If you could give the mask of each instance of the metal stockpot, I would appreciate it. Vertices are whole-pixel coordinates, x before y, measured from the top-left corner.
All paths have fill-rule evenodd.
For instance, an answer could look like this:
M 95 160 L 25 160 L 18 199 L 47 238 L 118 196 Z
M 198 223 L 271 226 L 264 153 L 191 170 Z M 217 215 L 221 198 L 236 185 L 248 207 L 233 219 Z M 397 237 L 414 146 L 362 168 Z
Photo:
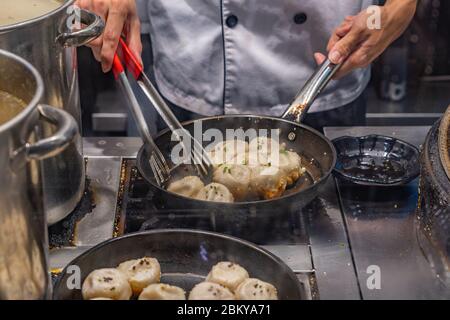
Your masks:
M 76 47 L 83 45 L 96 38 L 103 32 L 104 24 L 101 18 L 87 11 L 73 8 L 73 0 L 61 0 L 61 7 L 41 17 L 16 24 L 0 27 L 0 48 L 15 53 L 28 61 L 37 68 L 43 78 L 45 89 L 42 102 L 63 109 L 73 116 L 81 128 L 81 114 L 78 81 Z M 81 198 L 85 185 L 85 172 L 81 141 L 81 138 L 76 144 L 68 148 L 57 156 L 41 162 L 45 194 L 45 206 L 50 224 L 57 222 L 69 214 L 75 207 Z M 55 132 L 50 125 L 42 125 L 42 136 L 50 135 Z M 78 16 L 85 27 L 81 30 L 73 31 Z
M 27 105 L 19 114 L 0 126 L 0 288 L 0 299 L 39 299 L 48 298 L 50 294 L 50 284 L 47 266 L 47 253 L 48 247 L 46 217 L 43 206 L 42 181 L 41 171 L 39 167 L 39 160 L 56 156 L 68 148 L 74 141 L 78 134 L 78 129 L 75 120 L 65 111 L 45 105 L 39 105 L 44 91 L 43 81 L 37 71 L 27 62 L 21 58 L 5 51 L 0 50 L 0 90 L 11 94 L 23 100 Z M 56 127 L 56 133 L 45 139 L 37 140 L 35 133 L 41 117 Z

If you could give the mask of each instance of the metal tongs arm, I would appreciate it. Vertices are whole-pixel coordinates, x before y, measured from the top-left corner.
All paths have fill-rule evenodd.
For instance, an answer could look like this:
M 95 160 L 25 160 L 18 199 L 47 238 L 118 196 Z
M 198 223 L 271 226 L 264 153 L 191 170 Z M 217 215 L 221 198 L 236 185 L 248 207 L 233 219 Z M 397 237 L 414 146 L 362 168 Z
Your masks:
M 154 141 L 151 135 L 150 130 L 146 121 L 140 105 L 133 91 L 120 59 L 116 53 L 113 63 L 113 71 L 114 75 L 126 97 L 127 98 L 129 107 L 135 121 L 136 121 L 139 132 L 149 155 L 149 159 L 151 168 L 155 177 L 155 179 L 159 186 L 164 186 L 170 179 L 170 169 L 162 153 Z
M 128 70 L 134 77 L 140 87 L 174 135 L 183 145 L 185 152 L 190 154 L 190 158 L 197 170 L 198 174 L 204 178 L 204 180 L 209 181 L 212 179 L 212 174 L 213 168 L 212 163 L 203 147 L 201 143 L 194 138 L 181 124 L 165 101 L 154 86 L 145 73 L 142 65 L 127 45 L 123 39 L 120 39 L 120 44 L 122 56 Z M 190 140 L 189 144 L 186 140 Z

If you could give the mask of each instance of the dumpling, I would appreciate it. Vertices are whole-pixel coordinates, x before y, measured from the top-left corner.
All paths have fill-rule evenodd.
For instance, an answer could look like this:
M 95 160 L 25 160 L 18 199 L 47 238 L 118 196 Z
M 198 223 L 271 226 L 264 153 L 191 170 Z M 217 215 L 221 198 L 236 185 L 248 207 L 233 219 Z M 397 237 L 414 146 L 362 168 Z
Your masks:
M 191 198 L 195 197 L 195 195 L 199 193 L 202 188 L 204 188 L 204 184 L 199 177 L 195 176 L 187 176 L 180 180 L 171 183 L 167 189 L 170 193 L 171 192 L 187 197 Z
M 146 287 L 151 284 L 158 283 L 161 277 L 161 272 L 160 265 L 157 259 L 152 258 L 148 257 L 143 258 L 134 260 L 130 260 L 122 263 L 116 268 L 124 273 L 131 287 L 134 294 L 136 295 L 140 294 L 142 290 Z
M 217 283 L 226 287 L 233 291 L 245 280 L 249 278 L 249 274 L 244 268 L 237 264 L 230 262 L 220 262 L 214 266 L 211 271 L 208 275 L 206 281 L 211 282 Z
M 221 184 L 217 183 L 211 183 L 203 188 L 197 195 L 195 198 L 199 200 L 207 201 L 220 202 L 225 202 L 230 203 L 234 202 L 234 198 L 232 193 L 228 190 L 228 188 Z
M 252 171 L 250 189 L 255 196 L 265 199 L 272 199 L 282 196 L 288 185 L 291 185 L 299 179 L 301 174 L 301 160 L 299 155 L 291 151 L 287 151 L 285 145 L 279 143 L 273 139 L 265 137 L 259 137 L 252 140 L 249 147 L 249 165 Z
M 92 271 L 85 280 L 82 287 L 82 293 L 83 299 L 88 300 L 95 298 L 109 298 L 115 300 L 129 300 L 132 295 L 132 291 L 125 274 L 114 268 L 106 268 Z
M 227 288 L 219 284 L 210 282 L 203 282 L 196 285 L 191 291 L 189 295 L 189 300 L 235 300 L 233 293 Z
M 273 199 L 282 196 L 286 189 L 288 182 L 288 180 L 285 173 L 277 167 L 273 166 L 257 166 L 251 168 L 251 178 L 250 187 L 251 191 L 259 197 L 265 199 Z
M 289 151 L 284 150 L 280 152 L 279 159 L 279 163 L 278 167 L 283 171 L 286 176 L 288 186 L 294 184 L 300 177 L 302 173 L 301 164 L 301 158 L 297 153 Z
M 227 164 L 246 164 L 246 157 L 248 150 L 248 144 L 245 140 L 235 139 L 233 140 L 227 140 L 219 143 L 214 146 L 209 152 L 210 158 L 214 165 Z
M 248 165 L 252 167 L 259 166 L 266 166 L 270 164 L 275 165 L 278 160 L 278 156 L 283 147 L 279 143 L 273 139 L 266 137 L 258 137 L 252 140 L 251 139 L 249 146 Z
M 248 166 L 242 165 L 233 165 L 223 164 L 215 169 L 213 176 L 213 181 L 221 184 L 227 187 L 233 195 L 236 200 L 242 200 L 247 198 L 249 192 L 251 176 L 251 170 Z
M 151 284 L 143 290 L 138 299 L 141 300 L 186 300 L 186 294 L 184 290 L 178 287 L 165 284 Z
M 278 300 L 278 295 L 277 290 L 272 284 L 253 278 L 251 278 L 246 280 L 240 284 L 235 292 L 236 298 L 238 300 Z

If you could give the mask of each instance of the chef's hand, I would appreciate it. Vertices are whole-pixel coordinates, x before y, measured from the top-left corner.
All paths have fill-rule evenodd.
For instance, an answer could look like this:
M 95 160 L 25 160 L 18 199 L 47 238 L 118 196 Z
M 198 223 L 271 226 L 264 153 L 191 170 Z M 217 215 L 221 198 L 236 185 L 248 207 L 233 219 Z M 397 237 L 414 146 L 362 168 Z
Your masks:
M 344 62 L 341 68 L 336 75 L 334 79 L 338 79 L 346 75 L 355 69 L 367 67 L 393 42 L 405 31 L 412 19 L 416 10 L 417 0 L 388 0 L 384 6 L 380 7 L 381 19 L 381 29 L 372 29 L 368 27 L 374 20 L 371 12 L 364 10 L 355 16 L 349 16 L 344 21 L 333 33 L 330 39 L 327 47 L 328 57 L 333 63 L 338 64 Z M 315 53 L 315 60 L 320 65 L 326 58 L 322 53 Z
M 81 8 L 92 11 L 102 17 L 106 22 L 105 30 L 102 36 L 91 42 L 88 46 L 92 48 L 93 53 L 96 59 L 101 62 L 103 71 L 107 72 L 111 70 L 114 56 L 118 46 L 119 39 L 122 34 L 126 34 L 126 41 L 131 50 L 140 58 L 142 51 L 142 46 L 140 34 L 140 21 L 137 12 L 135 0 L 77 0 L 76 4 Z

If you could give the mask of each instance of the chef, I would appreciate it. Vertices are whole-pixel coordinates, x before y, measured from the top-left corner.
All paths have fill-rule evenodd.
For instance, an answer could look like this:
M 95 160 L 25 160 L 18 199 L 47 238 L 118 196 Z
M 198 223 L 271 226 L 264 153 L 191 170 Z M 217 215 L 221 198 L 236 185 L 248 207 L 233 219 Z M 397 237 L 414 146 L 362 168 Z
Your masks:
M 129 47 L 137 54 L 142 56 L 147 72 L 152 75 L 161 93 L 168 101 L 181 121 L 198 117 L 226 114 L 251 114 L 280 116 L 300 88 L 321 62 L 327 57 L 335 64 L 343 62 L 342 68 L 311 108 L 306 123 L 319 129 L 324 126 L 365 125 L 365 111 L 364 91 L 370 79 L 370 64 L 396 39 L 405 31 L 415 12 L 417 0 L 387 0 L 382 7 L 370 7 L 374 1 L 363 0 L 171 0 L 78 0 L 78 5 L 96 12 L 107 21 L 104 35 L 91 44 L 96 59 L 101 62 L 103 71 L 109 72 L 120 34 L 126 33 Z

